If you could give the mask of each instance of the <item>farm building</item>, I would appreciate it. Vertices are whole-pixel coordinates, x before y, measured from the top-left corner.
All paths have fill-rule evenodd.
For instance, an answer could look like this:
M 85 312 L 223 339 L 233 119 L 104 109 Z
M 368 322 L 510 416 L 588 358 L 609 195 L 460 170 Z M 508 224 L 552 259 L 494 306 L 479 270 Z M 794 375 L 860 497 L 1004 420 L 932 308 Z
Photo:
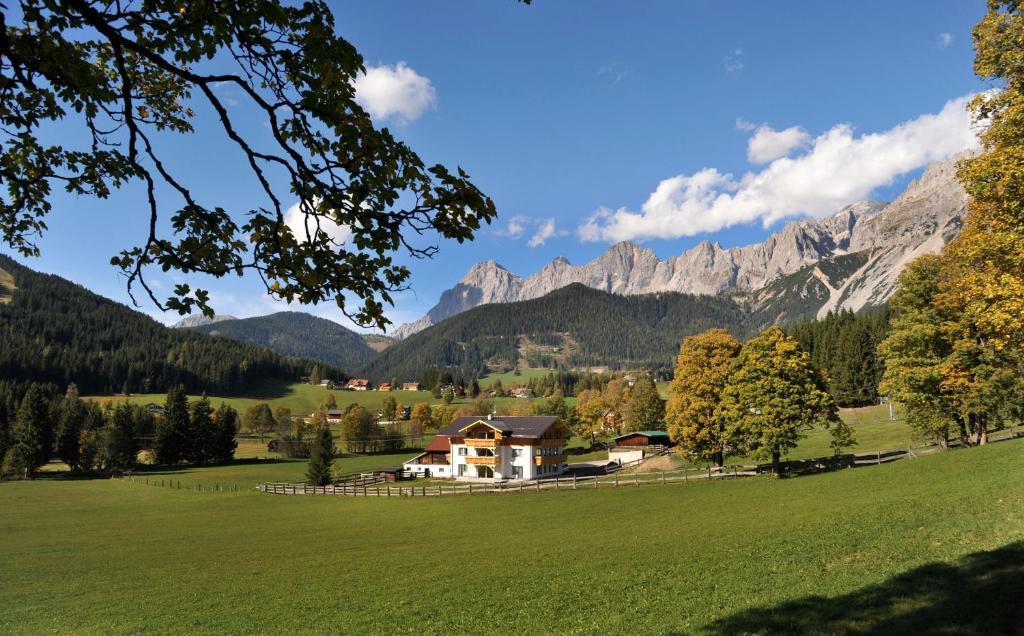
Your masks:
M 337 409 L 329 409 L 326 413 L 326 419 L 328 423 L 336 423 L 340 422 L 344 414 L 343 410 Z
M 512 397 L 521 398 L 529 398 L 533 397 L 532 390 L 528 387 L 517 387 L 512 389 L 510 393 Z
M 450 439 L 445 436 L 439 435 L 434 437 L 421 454 L 407 461 L 403 466 L 405 470 L 415 473 L 423 473 L 429 476 L 450 477 Z
M 565 447 L 571 434 L 568 427 L 555 416 L 539 416 L 523 417 L 466 416 L 457 418 L 447 427 L 441 430 L 425 452 L 404 465 L 407 470 L 421 472 L 429 468 L 432 474 L 449 476 L 457 479 L 466 478 L 505 480 L 510 479 L 535 479 L 555 476 L 564 472 L 566 465 Z M 443 452 L 447 464 L 425 464 L 424 461 L 439 462 Z M 438 440 L 444 438 L 450 449 L 445 453 L 444 442 Z
M 609 460 L 621 465 L 639 461 L 651 455 L 656 454 L 666 446 L 670 445 L 670 440 L 666 431 L 640 431 L 623 434 L 615 438 L 615 447 L 609 450 Z
M 381 392 L 388 392 L 392 391 L 392 385 L 389 383 L 381 383 L 377 385 L 376 391 Z
M 348 381 L 344 388 L 348 390 L 363 391 L 369 390 L 370 386 L 370 381 L 367 379 L 355 379 L 355 378 Z
M 666 431 L 652 430 L 647 431 L 638 431 L 624 434 L 614 438 L 615 445 L 621 447 L 670 446 L 670 439 Z
M 407 382 L 402 384 L 402 391 L 420 391 L 420 383 L 416 382 Z

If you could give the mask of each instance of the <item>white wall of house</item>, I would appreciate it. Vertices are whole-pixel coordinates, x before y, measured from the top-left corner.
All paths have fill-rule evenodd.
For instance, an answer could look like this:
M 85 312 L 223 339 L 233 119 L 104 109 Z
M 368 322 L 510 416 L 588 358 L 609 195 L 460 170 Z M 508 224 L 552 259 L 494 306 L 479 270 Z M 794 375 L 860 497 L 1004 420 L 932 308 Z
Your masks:
M 536 456 L 557 455 L 564 454 L 565 450 L 563 446 L 551 447 L 527 445 L 498 445 L 493 449 L 498 459 L 494 468 L 494 479 L 523 479 L 528 480 L 554 477 L 564 472 L 566 463 L 547 464 L 548 472 L 541 473 L 541 467 L 536 464 Z M 467 457 L 478 455 L 478 448 L 461 444 L 452 444 L 450 472 L 442 475 L 457 478 L 477 478 L 477 464 L 467 463 Z M 431 473 L 442 476 L 440 472 L 431 467 Z M 415 470 L 412 464 L 407 464 L 408 470 Z M 521 475 L 516 474 L 516 468 L 520 469 Z
M 410 472 L 423 474 L 428 471 L 432 477 L 446 478 L 451 477 L 450 469 L 451 465 L 441 464 L 421 464 L 410 462 L 403 464 L 403 469 Z

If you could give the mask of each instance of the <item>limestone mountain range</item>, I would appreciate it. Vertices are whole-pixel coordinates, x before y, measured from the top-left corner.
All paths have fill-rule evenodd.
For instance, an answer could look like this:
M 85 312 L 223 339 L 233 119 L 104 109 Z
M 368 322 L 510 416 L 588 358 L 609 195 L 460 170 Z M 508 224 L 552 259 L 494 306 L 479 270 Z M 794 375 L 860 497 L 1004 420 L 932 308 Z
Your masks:
M 456 285 L 442 293 L 438 302 L 422 319 L 398 327 L 394 335 L 401 339 L 478 305 L 534 299 L 574 283 L 621 295 L 675 292 L 714 296 L 727 295 L 753 312 L 762 312 L 766 322 L 778 322 L 799 315 L 823 315 L 829 310 L 848 309 L 855 311 L 884 303 L 891 296 L 902 268 L 919 255 L 936 252 L 958 234 L 969 198 L 955 177 L 956 158 L 932 164 L 893 202 L 864 201 L 852 204 L 828 218 L 799 220 L 789 223 L 760 243 L 730 249 L 706 240 L 681 254 L 662 260 L 652 250 L 630 242 L 617 243 L 589 263 L 575 266 L 563 257 L 556 258 L 536 273 L 525 278 L 512 273 L 493 260 L 476 263 Z

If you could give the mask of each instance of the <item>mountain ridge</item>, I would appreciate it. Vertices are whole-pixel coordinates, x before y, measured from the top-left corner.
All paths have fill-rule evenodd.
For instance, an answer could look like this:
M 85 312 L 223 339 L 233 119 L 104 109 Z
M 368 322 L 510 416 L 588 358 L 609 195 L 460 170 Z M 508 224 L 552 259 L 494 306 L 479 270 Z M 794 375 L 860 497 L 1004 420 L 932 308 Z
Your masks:
M 705 240 L 679 255 L 660 260 L 652 250 L 631 242 L 616 243 L 590 262 L 575 267 L 561 255 L 525 279 L 509 271 L 493 260 L 478 262 L 453 287 L 442 293 L 437 304 L 418 320 L 398 327 L 393 334 L 398 340 L 478 305 L 534 299 L 573 283 L 621 295 L 673 292 L 710 296 L 727 295 L 754 303 L 762 290 L 812 264 L 861 251 L 869 256 L 865 263 L 836 287 L 830 285 L 819 309 L 819 316 L 830 310 L 849 309 L 854 311 L 883 303 L 893 292 L 900 271 L 913 257 L 940 249 L 959 232 L 968 197 L 955 177 L 956 158 L 932 164 L 892 202 L 862 201 L 848 205 L 831 217 L 791 221 L 760 243 L 730 248 Z

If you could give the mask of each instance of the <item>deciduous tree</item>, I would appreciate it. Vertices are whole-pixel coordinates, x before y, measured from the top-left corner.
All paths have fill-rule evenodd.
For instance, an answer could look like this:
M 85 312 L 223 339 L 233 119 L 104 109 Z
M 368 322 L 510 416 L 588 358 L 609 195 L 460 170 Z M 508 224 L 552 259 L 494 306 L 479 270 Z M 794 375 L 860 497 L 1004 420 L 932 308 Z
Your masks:
M 623 421 L 623 431 L 627 432 L 647 430 L 665 430 L 665 403 L 661 398 L 653 381 L 648 376 L 641 376 L 636 381 L 630 392 L 629 400 L 626 405 Z
M 151 267 L 218 277 L 255 272 L 273 297 L 304 303 L 331 301 L 361 324 L 388 325 L 382 307 L 409 277 L 409 268 L 393 259 L 398 251 L 429 258 L 438 250 L 409 240 L 410 235 L 428 232 L 463 243 L 496 215 L 495 207 L 462 170 L 426 165 L 410 147 L 376 125 L 356 100 L 354 81 L 365 70 L 362 57 L 350 43 L 335 34 L 334 14 L 325 2 L 283 3 L 278 1 L 181 3 L 107 3 L 22 0 L 16 13 L 3 8 L 1 123 L 0 170 L 9 195 L 0 207 L 0 226 L 5 244 L 27 256 L 40 253 L 32 238 L 44 232 L 55 184 L 72 194 L 107 198 L 113 190 L 137 181 L 145 192 L 148 234 L 111 260 L 126 276 L 130 295 L 140 286 L 155 305 L 184 313 L 197 309 L 212 316 L 208 293 L 181 282 L 167 299 L 158 299 L 145 277 Z M 246 209 L 229 210 L 203 199 L 191 187 L 184 170 L 166 155 L 169 136 L 216 133 L 235 148 L 263 200 Z M 87 133 L 82 144 L 64 137 L 57 145 L 49 125 L 61 119 L 78 123 Z M 241 109 L 263 121 L 264 126 L 240 126 L 236 116 Z M 298 199 L 299 223 L 287 223 L 289 196 Z M 351 235 L 344 243 L 336 240 L 338 226 Z M 212 112 L 211 119 L 196 118 L 196 111 Z M 230 87 L 236 97 L 224 96 L 223 86 Z
M 719 467 L 723 465 L 727 442 L 724 423 L 717 412 L 718 407 L 732 371 L 733 364 L 743 345 L 725 329 L 713 329 L 704 333 L 685 338 L 681 346 L 669 392 L 666 408 L 667 429 L 671 438 L 683 451 L 702 459 L 712 461 Z
M 819 424 L 834 430 L 838 418 L 835 402 L 827 391 L 824 377 L 811 363 L 808 353 L 800 351 L 798 344 L 777 326 L 773 326 L 745 343 L 735 361 L 717 414 L 723 421 L 731 445 L 757 458 L 770 458 L 774 473 L 780 473 L 782 456 L 795 446 L 804 433 Z

